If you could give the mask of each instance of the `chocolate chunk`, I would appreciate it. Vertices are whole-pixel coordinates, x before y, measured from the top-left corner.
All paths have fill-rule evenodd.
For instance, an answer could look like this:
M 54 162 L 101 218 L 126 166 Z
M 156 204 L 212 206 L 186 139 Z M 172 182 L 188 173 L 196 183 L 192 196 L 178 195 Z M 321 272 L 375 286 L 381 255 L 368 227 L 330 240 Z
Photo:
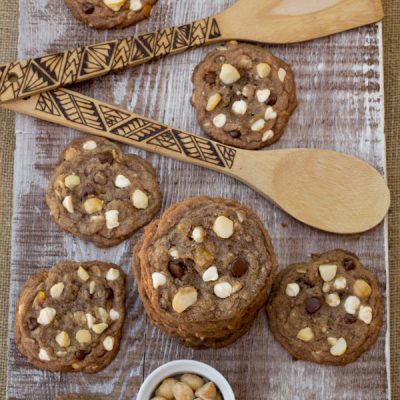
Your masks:
M 100 171 L 94 174 L 93 181 L 96 183 L 100 185 L 105 185 L 107 182 L 107 176 L 101 171 Z
M 84 13 L 89 15 L 93 13 L 95 9 L 94 5 L 93 5 L 89 3 L 85 3 L 82 5 L 82 9 Z
M 94 189 L 92 185 L 88 184 L 84 186 L 82 190 L 82 197 L 86 197 L 91 195 L 95 195 L 96 194 L 96 190 Z
M 321 302 L 319 298 L 315 297 L 311 297 L 306 300 L 306 309 L 307 313 L 312 314 L 316 312 L 320 309 L 321 305 Z
M 356 265 L 353 259 L 349 258 L 345 258 L 342 262 L 342 264 L 345 270 L 348 271 L 352 270 L 356 268 Z
M 168 266 L 169 272 L 176 278 L 181 279 L 185 273 L 186 268 L 184 264 L 181 262 L 179 262 L 171 261 Z
M 28 319 L 27 322 L 29 330 L 33 331 L 34 330 L 38 327 L 38 323 L 36 319 L 32 317 Z
M 357 318 L 353 315 L 346 313 L 344 319 L 346 324 L 352 324 L 356 322 L 357 320 Z
M 214 72 L 207 72 L 204 77 L 204 81 L 209 84 L 215 84 L 216 80 L 216 73 Z
M 248 264 L 246 260 L 242 258 L 238 258 L 232 263 L 231 268 L 231 273 L 233 277 L 239 278 L 242 276 L 247 272 L 248 268 Z
M 229 134 L 232 138 L 240 138 L 241 136 L 241 132 L 237 130 L 232 130 L 234 131 L 230 131 Z
M 266 102 L 267 105 L 270 106 L 274 106 L 276 103 L 278 99 L 276 94 L 275 93 L 271 93 L 269 97 Z
M 78 359 L 76 360 L 82 361 L 90 352 L 91 351 L 79 350 L 75 352 L 75 357 Z
M 109 151 L 101 153 L 98 156 L 99 161 L 103 164 L 107 163 L 112 164 L 114 158 L 113 157 L 112 153 Z

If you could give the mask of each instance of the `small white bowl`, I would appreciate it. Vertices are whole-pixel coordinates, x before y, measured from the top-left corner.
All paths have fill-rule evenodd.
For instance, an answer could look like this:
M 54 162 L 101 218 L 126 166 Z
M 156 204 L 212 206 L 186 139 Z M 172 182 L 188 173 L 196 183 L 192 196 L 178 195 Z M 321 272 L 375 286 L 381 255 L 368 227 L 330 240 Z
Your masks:
M 138 393 L 137 400 L 151 400 L 152 397 L 157 388 L 162 382 L 164 379 L 185 373 L 193 373 L 205 378 L 215 383 L 223 397 L 223 400 L 235 400 L 235 396 L 231 387 L 228 382 L 221 373 L 220 373 L 215 369 L 204 363 L 192 360 L 176 360 L 163 365 L 152 372 L 144 381 Z

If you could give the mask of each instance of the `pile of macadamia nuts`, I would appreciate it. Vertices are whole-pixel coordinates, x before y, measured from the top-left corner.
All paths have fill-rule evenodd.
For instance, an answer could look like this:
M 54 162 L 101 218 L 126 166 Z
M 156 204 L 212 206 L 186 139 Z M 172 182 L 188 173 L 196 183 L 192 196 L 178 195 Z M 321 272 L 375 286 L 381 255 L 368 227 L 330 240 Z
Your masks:
M 160 384 L 151 400 L 223 400 L 221 395 L 215 383 L 206 380 L 198 375 L 186 373 L 182 375 L 166 379 Z

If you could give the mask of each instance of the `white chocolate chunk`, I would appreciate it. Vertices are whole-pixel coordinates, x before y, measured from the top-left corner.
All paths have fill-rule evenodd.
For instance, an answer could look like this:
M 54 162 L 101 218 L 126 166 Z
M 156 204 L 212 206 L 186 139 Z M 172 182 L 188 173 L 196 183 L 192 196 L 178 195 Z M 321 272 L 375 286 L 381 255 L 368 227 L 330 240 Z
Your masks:
M 178 259 L 179 258 L 179 254 L 177 248 L 175 247 L 171 247 L 169 251 L 169 255 L 174 259 Z
M 52 298 L 59 298 L 62 294 L 65 286 L 63 282 L 60 282 L 54 285 L 50 288 L 50 294 Z
M 198 226 L 193 229 L 192 234 L 191 236 L 194 241 L 198 243 L 202 243 L 204 240 L 206 236 L 206 232 L 204 228 L 199 226 Z
M 287 73 L 286 72 L 283 68 L 280 68 L 278 71 L 278 76 L 280 81 L 283 82 L 285 79 Z
M 372 288 L 371 287 L 365 280 L 361 279 L 358 279 L 354 282 L 353 287 L 353 293 L 357 296 L 363 298 L 368 298 L 372 292 Z
M 264 118 L 266 121 L 275 119 L 277 116 L 276 110 L 275 112 L 273 108 L 274 107 L 268 106 L 270 107 L 267 107 Z
M 72 198 L 72 196 L 66 196 L 63 200 L 62 204 L 65 209 L 70 213 L 74 213 L 74 208 Z
M 297 337 L 299 339 L 305 342 L 308 342 L 314 339 L 314 334 L 310 327 L 305 327 L 298 332 Z
M 274 132 L 272 130 L 268 130 L 265 132 L 264 133 L 262 137 L 262 142 L 265 142 L 272 138 L 274 136 Z
M 102 307 L 98 307 L 98 313 L 102 322 L 107 322 L 108 318 L 108 314 L 106 310 Z
M 177 293 L 175 295 L 173 299 L 172 305 L 174 310 L 179 313 L 183 312 L 197 302 L 197 299 L 198 295 L 197 291 L 194 287 L 188 286 L 179 289 Z
M 152 273 L 152 280 L 153 288 L 156 289 L 159 287 L 163 286 L 166 284 L 167 280 L 165 275 L 161 273 L 157 272 L 153 272 L 155 273 Z
M 296 283 L 289 283 L 286 288 L 285 292 L 287 296 L 292 297 L 296 297 L 300 291 L 300 286 Z
M 335 356 L 340 356 L 344 354 L 346 352 L 347 348 L 347 343 L 345 339 L 340 337 L 332 347 L 331 346 L 330 353 Z
M 97 284 L 93 281 L 92 280 L 89 284 L 89 292 L 90 294 L 94 294 L 96 285 Z
M 85 329 L 81 329 L 83 330 L 78 330 L 75 336 L 76 340 L 81 344 L 87 344 L 91 343 L 91 335 L 89 331 Z
M 204 385 L 204 380 L 200 377 L 196 375 L 188 373 L 181 375 L 180 381 L 185 383 L 189 386 L 195 391 Z
M 109 351 L 113 350 L 115 339 L 113 337 L 109 336 L 108 336 L 104 339 L 103 343 L 103 347 L 104 345 L 105 350 Z
M 100 199 L 95 197 L 91 197 L 84 202 L 84 208 L 87 214 L 93 214 L 101 211 L 103 207 L 104 203 L 104 201 Z
M 333 264 L 323 264 L 319 266 L 319 272 L 321 277 L 325 282 L 329 282 L 335 278 L 337 270 L 337 265 Z
M 237 100 L 239 101 L 235 101 L 232 105 L 232 110 L 235 114 L 239 115 L 243 115 L 246 113 L 247 109 L 247 102 L 243 100 Z
M 64 331 L 61 331 L 56 337 L 56 341 L 60 347 L 65 347 L 63 348 L 70 346 L 70 339 L 68 333 Z
M 108 327 L 108 325 L 109 324 L 101 322 L 103 323 L 95 324 L 93 325 L 92 329 L 96 334 L 100 334 L 104 332 Z
M 90 277 L 87 271 L 81 266 L 80 266 L 77 271 L 77 274 L 80 279 L 84 281 L 87 281 Z
M 118 12 L 122 7 L 125 3 L 126 0 L 103 0 L 104 4 L 113 11 L 116 12 Z
M 37 317 L 37 322 L 42 325 L 48 325 L 52 322 L 56 315 L 56 311 L 54 308 L 50 307 L 46 307 L 42 309 L 41 308 L 39 315 L 38 319 Z
M 140 11 L 143 7 L 142 1 L 140 0 L 130 0 L 130 9 L 134 11 Z
M 237 217 L 239 222 L 242 223 L 244 222 L 244 218 L 245 218 L 243 213 L 240 211 L 237 212 Z
M 256 95 L 257 99 L 260 103 L 265 103 L 263 102 L 267 101 L 270 96 L 271 92 L 269 89 L 260 89 L 256 91 Z
M 88 141 L 83 144 L 83 149 L 86 150 L 93 150 L 97 148 L 97 145 L 95 141 L 91 140 Z
M 71 174 L 66 177 L 64 181 L 65 186 L 71 190 L 76 187 L 79 186 L 80 182 L 80 177 L 74 174 Z
M 116 228 L 120 225 L 119 220 L 119 211 L 117 210 L 110 210 L 105 212 L 106 225 L 109 230 Z
M 120 315 L 121 314 L 117 311 L 113 309 L 111 309 L 109 314 L 111 319 L 111 320 L 115 321 L 119 319 Z
M 120 271 L 117 269 L 111 268 L 107 271 L 106 278 L 107 280 L 112 281 L 116 280 L 118 279 L 120 275 Z
M 359 311 L 358 315 L 358 319 L 369 325 L 371 323 L 372 319 L 372 308 L 369 306 L 365 306 L 361 305 Z
M 338 290 L 342 290 L 346 288 L 347 282 L 346 278 L 342 276 L 338 276 L 334 281 L 333 284 L 334 288 Z
M 215 266 L 211 266 L 205 271 L 204 272 L 202 276 L 203 281 L 206 282 L 214 281 L 218 280 L 219 276 L 217 268 Z
M 178 381 L 172 378 L 166 378 L 161 384 L 156 391 L 156 396 L 158 396 L 164 399 L 170 400 L 174 399 L 174 396 L 172 391 L 174 386 Z
M 116 187 L 121 188 L 125 188 L 131 185 L 131 184 L 130 180 L 123 175 L 121 174 L 120 174 L 116 176 L 114 183 Z
M 330 290 L 330 284 L 328 282 L 324 282 L 322 289 L 323 293 L 328 293 Z
M 46 350 L 41 348 L 39 352 L 39 359 L 43 361 L 50 361 L 50 358 Z
M 222 82 L 226 85 L 230 85 L 234 83 L 240 79 L 240 74 L 238 70 L 233 66 L 229 64 L 223 64 L 221 70 L 220 74 L 219 76 Z
M 334 337 L 328 337 L 327 339 L 327 343 L 331 346 L 333 346 L 337 343 L 338 339 Z
M 221 95 L 219 93 L 215 93 L 208 98 L 208 101 L 206 107 L 206 111 L 213 111 L 218 105 L 222 99 Z
M 259 63 L 256 67 L 256 69 L 257 73 L 260 78 L 264 78 L 268 76 L 270 74 L 271 68 L 269 64 L 265 63 Z
M 138 189 L 134 191 L 132 195 L 132 202 L 134 207 L 138 209 L 147 209 L 149 202 L 149 198 L 146 193 L 139 189 Z
M 345 309 L 348 314 L 352 314 L 352 315 L 356 314 L 356 313 L 360 306 L 360 301 L 358 297 L 354 296 L 350 296 L 345 300 L 344 307 Z
M 198 398 L 207 400 L 210 399 L 217 399 L 217 389 L 214 383 L 212 382 L 207 382 L 207 383 L 197 390 L 195 394 Z
M 214 126 L 218 128 L 222 128 L 226 123 L 227 117 L 226 119 L 226 115 L 221 113 L 222 114 L 219 114 L 213 118 L 213 122 Z
M 340 298 L 337 293 L 330 293 L 332 294 L 328 294 L 325 299 L 327 304 L 332 307 L 336 307 L 339 306 L 340 302 Z
M 214 285 L 214 294 L 218 297 L 222 299 L 223 299 L 227 298 L 231 296 L 233 292 L 233 288 L 231 284 L 227 282 L 221 282 Z
M 234 227 L 233 221 L 228 218 L 224 216 L 220 216 L 216 218 L 216 219 L 213 226 L 213 230 L 216 234 L 219 237 L 225 239 L 229 238 L 233 235 Z
M 257 119 L 251 126 L 251 130 L 256 132 L 260 131 L 264 128 L 265 124 L 265 120 L 263 119 Z
M 172 388 L 173 396 L 174 394 L 174 399 L 183 400 L 192 400 L 194 395 L 193 390 L 185 383 L 181 382 L 177 382 Z
M 96 320 L 90 313 L 86 313 L 85 315 L 87 323 L 88 328 L 91 329 L 92 329 L 93 326 L 96 321 Z

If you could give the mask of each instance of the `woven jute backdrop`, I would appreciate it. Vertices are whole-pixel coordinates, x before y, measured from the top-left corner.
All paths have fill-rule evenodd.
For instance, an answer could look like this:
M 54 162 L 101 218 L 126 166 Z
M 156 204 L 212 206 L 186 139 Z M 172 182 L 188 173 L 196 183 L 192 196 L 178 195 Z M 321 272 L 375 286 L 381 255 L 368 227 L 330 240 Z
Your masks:
M 400 400 L 400 245 L 400 130 L 400 67 L 400 0 L 384 0 L 386 17 L 384 23 L 385 69 L 386 125 L 388 172 L 389 183 L 392 195 L 392 205 L 389 217 L 390 282 L 391 354 L 392 400 Z M 0 290 L 0 399 L 5 398 L 6 378 L 8 295 L 9 284 L 11 221 L 12 211 L 12 186 L 14 143 L 14 118 L 13 114 L 0 109 L 0 132 L 1 136 L 0 155 L 0 267 L 1 271 Z M 0 0 L 0 64 L 16 59 L 18 34 L 17 29 L 18 23 L 18 0 Z

